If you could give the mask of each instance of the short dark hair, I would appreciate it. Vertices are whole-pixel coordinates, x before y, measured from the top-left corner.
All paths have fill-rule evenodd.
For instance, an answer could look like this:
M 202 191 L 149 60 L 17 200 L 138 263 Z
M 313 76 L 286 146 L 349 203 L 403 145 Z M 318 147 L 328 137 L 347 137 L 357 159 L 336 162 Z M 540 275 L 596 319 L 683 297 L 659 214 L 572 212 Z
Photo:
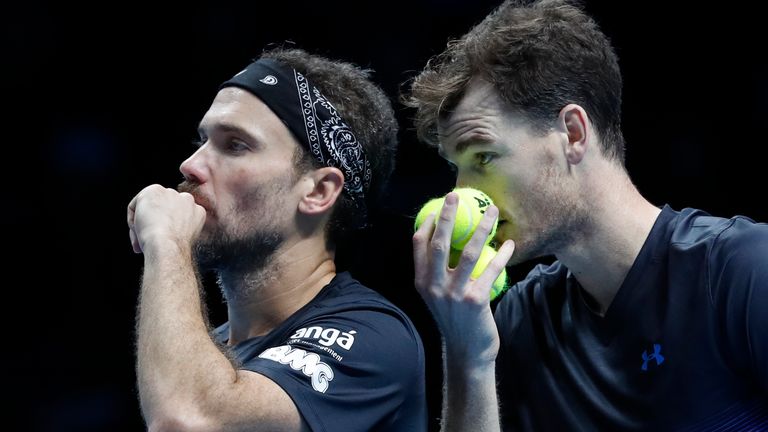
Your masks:
M 365 193 L 365 202 L 369 210 L 375 207 L 394 168 L 397 145 L 398 126 L 390 100 L 381 88 L 370 80 L 370 71 L 348 62 L 331 60 L 323 56 L 311 54 L 301 49 L 277 47 L 262 52 L 261 58 L 271 58 L 293 68 L 307 77 L 333 105 L 339 114 L 355 133 L 364 150 L 372 171 L 370 187 Z M 345 239 L 351 233 L 355 231 L 354 226 L 358 211 L 350 197 L 344 192 L 333 211 L 328 228 L 328 240 L 334 245 Z M 297 169 L 301 172 L 323 166 L 302 146 L 300 146 L 295 159 Z
M 460 39 L 449 42 L 444 52 L 430 60 L 424 70 L 413 81 L 410 94 L 403 97 L 405 105 L 417 108 L 415 121 L 419 138 L 433 145 L 438 143 L 437 122 L 458 103 L 472 77 L 480 77 L 490 82 L 505 103 L 531 123 L 534 131 L 542 134 L 549 130 L 561 109 L 569 103 L 578 104 L 586 110 L 602 143 L 603 154 L 624 164 L 624 140 L 621 129 L 621 104 L 622 80 L 617 57 L 608 39 L 600 30 L 596 22 L 575 4 L 566 0 L 543 0 L 532 2 L 507 0 Z

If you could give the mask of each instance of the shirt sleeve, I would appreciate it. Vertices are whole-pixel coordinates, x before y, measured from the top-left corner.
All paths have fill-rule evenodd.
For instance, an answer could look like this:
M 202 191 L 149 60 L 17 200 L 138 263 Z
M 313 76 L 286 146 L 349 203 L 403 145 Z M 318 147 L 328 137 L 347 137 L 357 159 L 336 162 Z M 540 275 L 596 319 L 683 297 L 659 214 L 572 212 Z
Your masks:
M 768 395 L 768 312 L 768 242 L 768 225 L 755 223 L 745 218 L 735 218 L 732 225 L 719 236 L 709 261 L 710 269 L 710 295 L 715 308 L 719 311 L 727 336 L 728 346 L 726 351 L 737 372 L 745 376 L 749 382 L 755 382 L 764 393 Z
M 420 340 L 414 328 L 402 317 L 393 312 L 364 310 L 360 309 L 313 317 L 296 325 L 288 337 L 280 343 L 266 349 L 243 364 L 242 368 L 267 376 L 287 392 L 313 431 L 351 431 L 384 430 L 408 412 L 409 406 L 420 405 L 412 401 L 415 385 L 423 390 L 424 374 L 424 353 Z M 426 427 L 426 416 L 424 412 L 423 422 Z

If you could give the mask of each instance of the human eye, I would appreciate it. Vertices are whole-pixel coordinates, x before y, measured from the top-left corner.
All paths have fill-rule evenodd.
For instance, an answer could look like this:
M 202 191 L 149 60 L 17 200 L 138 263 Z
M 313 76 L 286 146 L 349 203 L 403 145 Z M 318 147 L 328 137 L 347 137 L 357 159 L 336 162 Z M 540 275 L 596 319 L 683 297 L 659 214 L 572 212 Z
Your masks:
M 476 165 L 479 167 L 484 167 L 491 163 L 495 159 L 496 155 L 490 152 L 481 152 L 476 154 L 475 153 Z
M 229 139 L 226 144 L 226 150 L 233 153 L 239 153 L 248 150 L 249 146 L 243 142 L 239 140 L 235 139 Z

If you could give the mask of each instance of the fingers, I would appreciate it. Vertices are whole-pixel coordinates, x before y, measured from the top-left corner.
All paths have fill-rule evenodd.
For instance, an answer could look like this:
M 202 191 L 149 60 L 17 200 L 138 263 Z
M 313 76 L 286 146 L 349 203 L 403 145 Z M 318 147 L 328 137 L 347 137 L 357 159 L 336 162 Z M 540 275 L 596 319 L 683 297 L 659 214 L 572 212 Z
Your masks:
M 141 253 L 141 250 L 137 236 L 134 230 L 135 213 L 138 196 L 138 194 L 132 198 L 127 207 L 127 223 L 129 227 L 129 236 L 134 253 Z
M 132 246 L 134 253 L 135 253 L 139 254 L 143 252 L 140 246 L 140 244 L 136 235 L 133 229 L 129 229 L 129 235 Z
M 192 207 L 194 215 L 203 223 L 205 221 L 206 213 L 205 208 L 195 202 L 195 198 L 191 193 L 187 192 L 177 192 L 175 189 L 169 188 L 169 190 L 183 198 L 188 204 Z
M 413 243 L 414 264 L 417 274 L 420 270 L 428 268 L 428 250 L 427 250 L 434 226 L 434 221 L 436 216 L 434 213 L 427 216 L 427 217 L 412 237 Z
M 436 227 L 430 243 L 431 259 L 431 266 L 434 271 L 444 271 L 447 266 L 451 247 L 451 242 L 452 234 L 458 203 L 458 195 L 452 192 L 446 195 L 442 209 L 438 218 Z
M 139 221 L 137 218 L 137 212 L 141 214 L 145 213 L 145 210 L 139 211 L 140 204 L 143 205 L 142 203 L 153 196 L 156 196 L 166 190 L 170 190 L 159 185 L 155 184 L 146 187 L 134 196 L 127 206 L 127 222 L 129 229 L 129 237 L 134 253 L 142 253 L 143 251 L 139 237 L 140 226 L 136 226 Z
M 478 281 L 470 277 L 498 214 L 498 208 L 491 206 L 486 212 L 473 236 L 465 247 L 459 264 L 455 269 L 449 268 L 449 259 L 452 233 L 458 205 L 458 194 L 450 193 L 445 196 L 443 207 L 439 215 L 432 214 L 427 216 L 413 236 L 415 275 L 415 286 L 431 313 L 447 346 L 456 346 L 457 357 L 469 353 L 487 353 L 494 358 L 498 349 L 498 336 L 489 303 L 492 284 L 511 256 L 515 245 L 510 241 L 505 243 Z
M 492 205 L 486 211 L 484 215 L 470 240 L 463 249 L 459 263 L 456 268 L 455 272 L 468 280 L 481 254 L 487 238 L 491 231 L 498 216 L 498 208 Z
M 474 299 L 473 303 L 485 303 L 490 293 L 492 284 L 501 273 L 514 252 L 514 244 L 511 240 L 504 243 L 479 277 L 473 279 L 472 274 L 484 248 L 488 236 L 492 230 L 498 216 L 498 207 L 490 206 L 481 220 L 472 237 L 463 250 L 458 265 L 453 270 L 448 266 L 451 238 L 458 202 L 458 195 L 449 192 L 445 199 L 443 208 L 438 217 L 434 214 L 429 215 L 413 236 L 415 275 L 416 288 L 426 300 L 449 297 L 458 298 L 468 297 Z
M 130 228 L 133 225 L 138 194 L 129 202 L 127 209 L 127 222 Z
M 445 198 L 442 210 L 439 215 L 431 214 L 427 217 L 413 236 L 415 285 L 422 296 L 430 297 L 444 294 L 437 291 L 446 290 L 446 275 L 450 249 L 450 243 L 458 200 L 458 195 L 450 192 Z

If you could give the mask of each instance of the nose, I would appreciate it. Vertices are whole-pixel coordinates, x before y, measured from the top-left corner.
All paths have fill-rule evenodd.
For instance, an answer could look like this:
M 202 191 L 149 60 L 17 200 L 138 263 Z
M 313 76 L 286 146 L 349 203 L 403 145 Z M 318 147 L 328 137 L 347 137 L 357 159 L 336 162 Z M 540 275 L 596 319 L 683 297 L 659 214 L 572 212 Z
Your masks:
M 200 147 L 184 161 L 181 164 L 179 168 L 185 179 L 189 182 L 199 184 L 205 183 L 209 176 L 209 170 L 206 158 L 206 146 L 204 145 Z

